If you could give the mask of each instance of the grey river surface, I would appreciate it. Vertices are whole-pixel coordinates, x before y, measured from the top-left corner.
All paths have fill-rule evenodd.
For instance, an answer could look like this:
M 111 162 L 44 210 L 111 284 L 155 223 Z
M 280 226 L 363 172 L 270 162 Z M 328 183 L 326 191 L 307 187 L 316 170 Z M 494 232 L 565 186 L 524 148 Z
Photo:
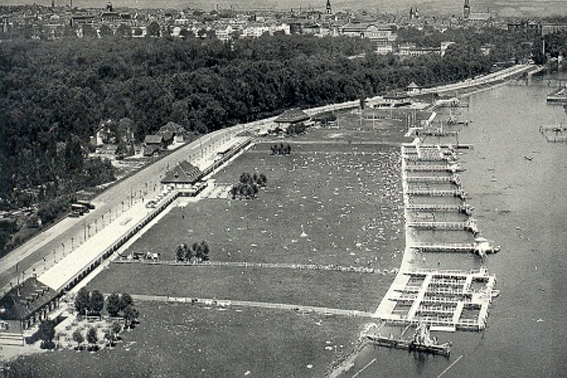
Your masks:
M 473 120 L 470 125 L 461 129 L 459 142 L 473 144 L 475 148 L 460 155 L 459 161 L 466 171 L 461 174 L 464 189 L 470 194 L 469 203 L 476 208 L 473 215 L 477 220 L 483 235 L 501 247 L 500 253 L 488 257 L 486 264 L 490 273 L 497 275 L 500 296 L 493 301 L 487 328 L 483 333 L 467 332 L 438 334 L 440 341 L 452 340 L 453 344 L 450 358 L 427 355 L 415 355 L 406 351 L 367 346 L 355 361 L 355 366 L 344 377 L 474 377 L 567 377 L 567 143 L 548 143 L 539 130 L 539 126 L 562 123 L 567 127 L 567 116 L 562 106 L 546 105 L 546 95 L 554 89 L 548 86 L 549 81 L 558 75 L 534 79 L 531 83 L 509 84 L 469 96 L 469 108 L 461 110 L 459 117 Z M 478 259 L 473 256 L 451 257 L 453 268 L 470 269 L 479 267 Z M 567 81 L 567 72 L 559 75 Z

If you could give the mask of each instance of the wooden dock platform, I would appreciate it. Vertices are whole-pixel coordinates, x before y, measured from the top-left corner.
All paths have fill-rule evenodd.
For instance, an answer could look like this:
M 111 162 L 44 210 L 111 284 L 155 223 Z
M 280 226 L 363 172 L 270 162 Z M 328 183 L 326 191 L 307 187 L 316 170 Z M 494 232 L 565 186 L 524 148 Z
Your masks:
M 406 207 L 408 211 L 419 212 L 452 212 L 463 213 L 469 215 L 471 215 L 474 209 L 473 207 L 465 203 L 461 205 L 439 204 L 410 204 Z
M 455 173 L 464 171 L 464 169 L 457 164 L 437 165 L 432 165 L 410 164 L 406 164 L 406 171 L 421 172 L 446 172 Z
M 455 189 L 442 190 L 438 189 L 415 189 L 407 190 L 407 194 L 411 196 L 419 196 L 440 197 L 455 197 L 459 198 L 463 200 L 467 198 L 467 192 L 459 188 Z
M 436 183 L 442 184 L 446 183 L 455 185 L 460 186 L 461 184 L 460 176 L 457 174 L 449 176 L 419 176 L 407 177 L 407 183 L 433 183 L 438 184 Z
M 449 327 L 446 329 L 472 330 L 479 331 L 485 329 L 488 316 L 488 309 L 493 299 L 496 295 L 494 288 L 496 281 L 495 276 L 489 275 L 486 269 L 475 271 L 415 269 L 401 273 L 408 276 L 423 278 L 420 284 L 407 284 L 401 287 L 396 287 L 390 294 L 389 300 L 398 303 L 403 303 L 410 306 L 406 313 L 393 312 L 379 317 L 389 323 L 404 325 L 424 323 L 434 326 Z M 462 316 L 465 310 L 476 315 L 471 318 L 469 313 L 466 317 Z M 480 285 L 484 284 L 484 287 L 476 288 Z
M 418 222 L 414 221 L 410 222 L 407 222 L 408 226 L 413 228 L 427 230 L 463 230 L 472 232 L 475 235 L 479 234 L 480 232 L 477 222 L 474 218 L 470 218 L 464 222 Z

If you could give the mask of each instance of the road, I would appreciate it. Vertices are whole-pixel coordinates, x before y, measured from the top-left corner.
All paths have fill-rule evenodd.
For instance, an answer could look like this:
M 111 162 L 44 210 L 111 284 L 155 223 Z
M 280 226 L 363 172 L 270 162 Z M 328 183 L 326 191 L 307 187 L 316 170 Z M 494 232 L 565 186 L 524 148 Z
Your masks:
M 205 162 L 213 158 L 218 151 L 227 147 L 231 142 L 236 141 L 235 136 L 245 130 L 271 127 L 271 122 L 258 122 L 250 124 L 239 125 L 208 134 L 191 143 L 179 148 L 163 158 L 113 185 L 91 201 L 97 208 L 78 218 L 67 217 L 29 240 L 0 260 L 0 296 L 11 288 L 11 284 L 15 285 L 36 273 L 32 267 L 43 260 L 44 263 L 57 261 L 76 248 L 126 211 L 134 204 L 144 200 L 153 198 L 161 189 L 160 181 L 165 175 L 168 170 L 174 168 L 181 160 L 188 160 L 202 169 Z

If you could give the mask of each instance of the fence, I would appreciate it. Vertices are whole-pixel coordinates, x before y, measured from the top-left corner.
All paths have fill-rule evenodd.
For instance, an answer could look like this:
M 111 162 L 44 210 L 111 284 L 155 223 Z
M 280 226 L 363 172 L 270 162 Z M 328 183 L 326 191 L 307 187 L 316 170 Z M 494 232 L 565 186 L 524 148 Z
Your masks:
M 308 270 L 336 271 L 340 272 L 363 273 L 374 273 L 374 268 L 368 267 L 356 267 L 350 266 L 348 267 L 337 265 L 299 264 L 277 263 L 264 263 L 242 262 L 204 261 L 206 262 L 193 262 L 170 260 L 162 260 L 158 261 L 152 260 L 133 260 L 121 259 L 113 261 L 113 263 L 131 264 L 134 263 L 152 265 L 186 266 L 197 266 L 220 267 L 239 267 L 262 268 L 276 268 L 285 269 Z

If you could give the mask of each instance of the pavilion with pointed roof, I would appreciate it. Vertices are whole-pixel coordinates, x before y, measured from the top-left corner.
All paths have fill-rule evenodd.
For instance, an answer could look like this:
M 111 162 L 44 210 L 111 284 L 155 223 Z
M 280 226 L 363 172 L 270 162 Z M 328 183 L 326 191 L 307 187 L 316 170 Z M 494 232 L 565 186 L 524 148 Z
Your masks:
M 283 126 L 287 126 L 295 124 L 309 120 L 311 117 L 306 113 L 299 109 L 288 109 L 273 121 Z

